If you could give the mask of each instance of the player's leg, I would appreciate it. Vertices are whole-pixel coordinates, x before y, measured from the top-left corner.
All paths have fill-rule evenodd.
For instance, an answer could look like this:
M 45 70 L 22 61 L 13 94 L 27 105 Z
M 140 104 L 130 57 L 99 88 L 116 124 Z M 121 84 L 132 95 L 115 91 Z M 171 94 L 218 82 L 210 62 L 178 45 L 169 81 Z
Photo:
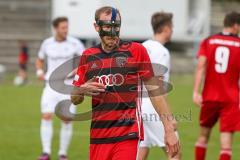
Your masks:
M 72 136 L 73 129 L 72 122 L 68 121 L 62 121 L 61 125 L 60 136 L 60 143 L 58 155 L 59 155 L 59 160 L 67 160 L 67 152 Z M 76 109 L 76 106 L 75 105 L 71 105 L 70 107 L 70 111 L 71 113 L 75 113 Z M 59 99 L 61 100 L 59 101 L 64 100 L 68 97 L 62 96 L 63 97 Z
M 53 133 L 53 129 L 52 122 L 53 113 L 43 113 L 42 115 L 40 131 L 42 145 L 43 153 L 46 153 L 50 155 L 51 153 L 51 142 Z
M 26 72 L 24 71 L 24 67 L 21 63 L 20 66 L 18 74 L 15 78 L 14 80 L 14 84 L 18 86 L 21 85 L 23 85 L 26 81 Z
M 42 115 L 41 120 L 40 133 L 42 146 L 42 150 L 43 154 L 39 157 L 39 160 L 46 160 L 50 159 L 51 149 L 51 145 L 53 133 L 53 128 L 52 121 L 54 110 L 54 105 L 56 105 L 52 96 L 52 94 L 49 88 L 47 87 L 45 87 L 43 91 L 42 97 L 41 100 L 41 109 Z
M 207 146 L 211 132 L 211 128 L 201 127 L 200 129 L 200 133 L 196 143 L 195 146 L 195 160 L 205 160 L 206 153 L 207 147 Z
M 27 64 L 26 63 L 24 64 L 20 64 L 19 76 L 22 77 L 23 80 L 26 80 L 27 76 L 27 72 L 26 74 L 27 70 Z
M 60 137 L 60 141 L 59 151 L 58 153 L 60 158 L 61 156 L 63 160 L 63 157 L 66 157 L 68 148 L 71 140 L 72 134 L 72 122 L 64 121 L 63 120 L 61 124 Z
M 201 106 L 200 119 L 200 133 L 198 137 L 197 141 L 195 145 L 195 160 L 205 160 L 207 146 L 211 132 L 211 128 L 214 126 L 218 119 L 219 115 L 220 108 L 217 103 L 213 102 L 206 102 Z
M 232 150 L 232 145 L 233 133 L 229 132 L 222 132 L 220 135 L 221 148 L 219 160 L 231 160 Z
M 137 155 L 138 159 L 139 160 L 147 160 L 147 158 L 149 154 L 149 148 L 147 147 L 140 147 L 138 153 L 138 157 Z
M 222 103 L 221 106 L 222 108 L 220 116 L 220 129 L 221 133 L 220 137 L 221 147 L 220 155 L 219 159 L 222 160 L 230 160 L 231 158 L 232 153 L 232 149 L 233 133 L 237 131 L 239 131 L 239 121 L 240 113 L 238 105 L 238 103 Z

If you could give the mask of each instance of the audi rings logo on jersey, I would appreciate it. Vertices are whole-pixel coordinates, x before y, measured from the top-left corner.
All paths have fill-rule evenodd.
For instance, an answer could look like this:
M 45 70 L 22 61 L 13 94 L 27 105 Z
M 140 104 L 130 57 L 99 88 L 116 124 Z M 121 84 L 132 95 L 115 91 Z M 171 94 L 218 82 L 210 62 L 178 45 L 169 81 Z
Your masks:
M 113 74 L 105 75 L 97 76 L 96 78 L 97 82 L 102 84 L 106 86 L 121 86 L 124 82 L 124 76 L 118 73 L 117 74 Z

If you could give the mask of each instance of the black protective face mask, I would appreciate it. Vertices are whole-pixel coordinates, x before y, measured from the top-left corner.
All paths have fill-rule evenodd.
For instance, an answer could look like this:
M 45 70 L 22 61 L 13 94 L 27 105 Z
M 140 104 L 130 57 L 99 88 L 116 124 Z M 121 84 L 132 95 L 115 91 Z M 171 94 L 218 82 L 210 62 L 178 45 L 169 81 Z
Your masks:
M 117 21 L 116 19 L 117 15 L 117 10 L 114 8 L 112 8 L 112 16 L 111 20 L 99 20 L 96 22 L 99 27 L 100 27 L 99 36 L 101 37 L 108 36 L 112 37 L 116 36 L 119 37 L 120 31 L 120 29 L 118 30 L 116 30 L 116 28 L 120 28 L 121 25 L 121 21 Z M 106 25 L 111 27 L 111 29 L 112 30 L 108 31 L 103 30 L 103 26 L 105 26 Z

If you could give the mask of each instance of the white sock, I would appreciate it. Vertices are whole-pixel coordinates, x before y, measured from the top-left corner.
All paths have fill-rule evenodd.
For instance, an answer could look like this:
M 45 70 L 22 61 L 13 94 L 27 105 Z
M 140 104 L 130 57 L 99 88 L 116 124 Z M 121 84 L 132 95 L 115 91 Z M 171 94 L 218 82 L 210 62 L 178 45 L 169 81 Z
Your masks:
M 57 154 L 62 155 L 67 155 L 67 150 L 71 140 L 72 134 L 72 123 L 67 123 L 67 124 L 62 122 L 62 124 L 60 134 L 60 146 L 59 153 Z
M 41 123 L 40 132 L 42 145 L 43 153 L 47 153 L 50 154 L 51 152 L 51 142 L 53 133 L 52 120 L 46 120 L 42 119 Z

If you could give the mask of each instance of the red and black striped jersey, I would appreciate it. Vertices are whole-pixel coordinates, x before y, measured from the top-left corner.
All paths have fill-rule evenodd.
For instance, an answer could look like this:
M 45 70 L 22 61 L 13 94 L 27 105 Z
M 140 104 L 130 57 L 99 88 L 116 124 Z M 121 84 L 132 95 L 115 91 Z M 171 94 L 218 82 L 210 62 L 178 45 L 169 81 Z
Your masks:
M 81 58 L 77 73 L 73 84 L 78 87 L 90 79 L 94 77 L 96 81 L 105 85 L 106 87 L 106 91 L 98 95 L 92 97 L 92 119 L 90 137 L 90 144 L 113 143 L 129 139 L 143 139 L 143 134 L 142 129 L 141 118 L 139 113 L 140 109 L 139 102 L 140 96 L 139 88 L 141 88 L 139 84 L 140 81 L 150 79 L 153 75 L 151 63 L 146 50 L 141 44 L 133 42 L 121 42 L 118 49 L 109 53 L 103 51 L 100 45 L 85 50 Z

